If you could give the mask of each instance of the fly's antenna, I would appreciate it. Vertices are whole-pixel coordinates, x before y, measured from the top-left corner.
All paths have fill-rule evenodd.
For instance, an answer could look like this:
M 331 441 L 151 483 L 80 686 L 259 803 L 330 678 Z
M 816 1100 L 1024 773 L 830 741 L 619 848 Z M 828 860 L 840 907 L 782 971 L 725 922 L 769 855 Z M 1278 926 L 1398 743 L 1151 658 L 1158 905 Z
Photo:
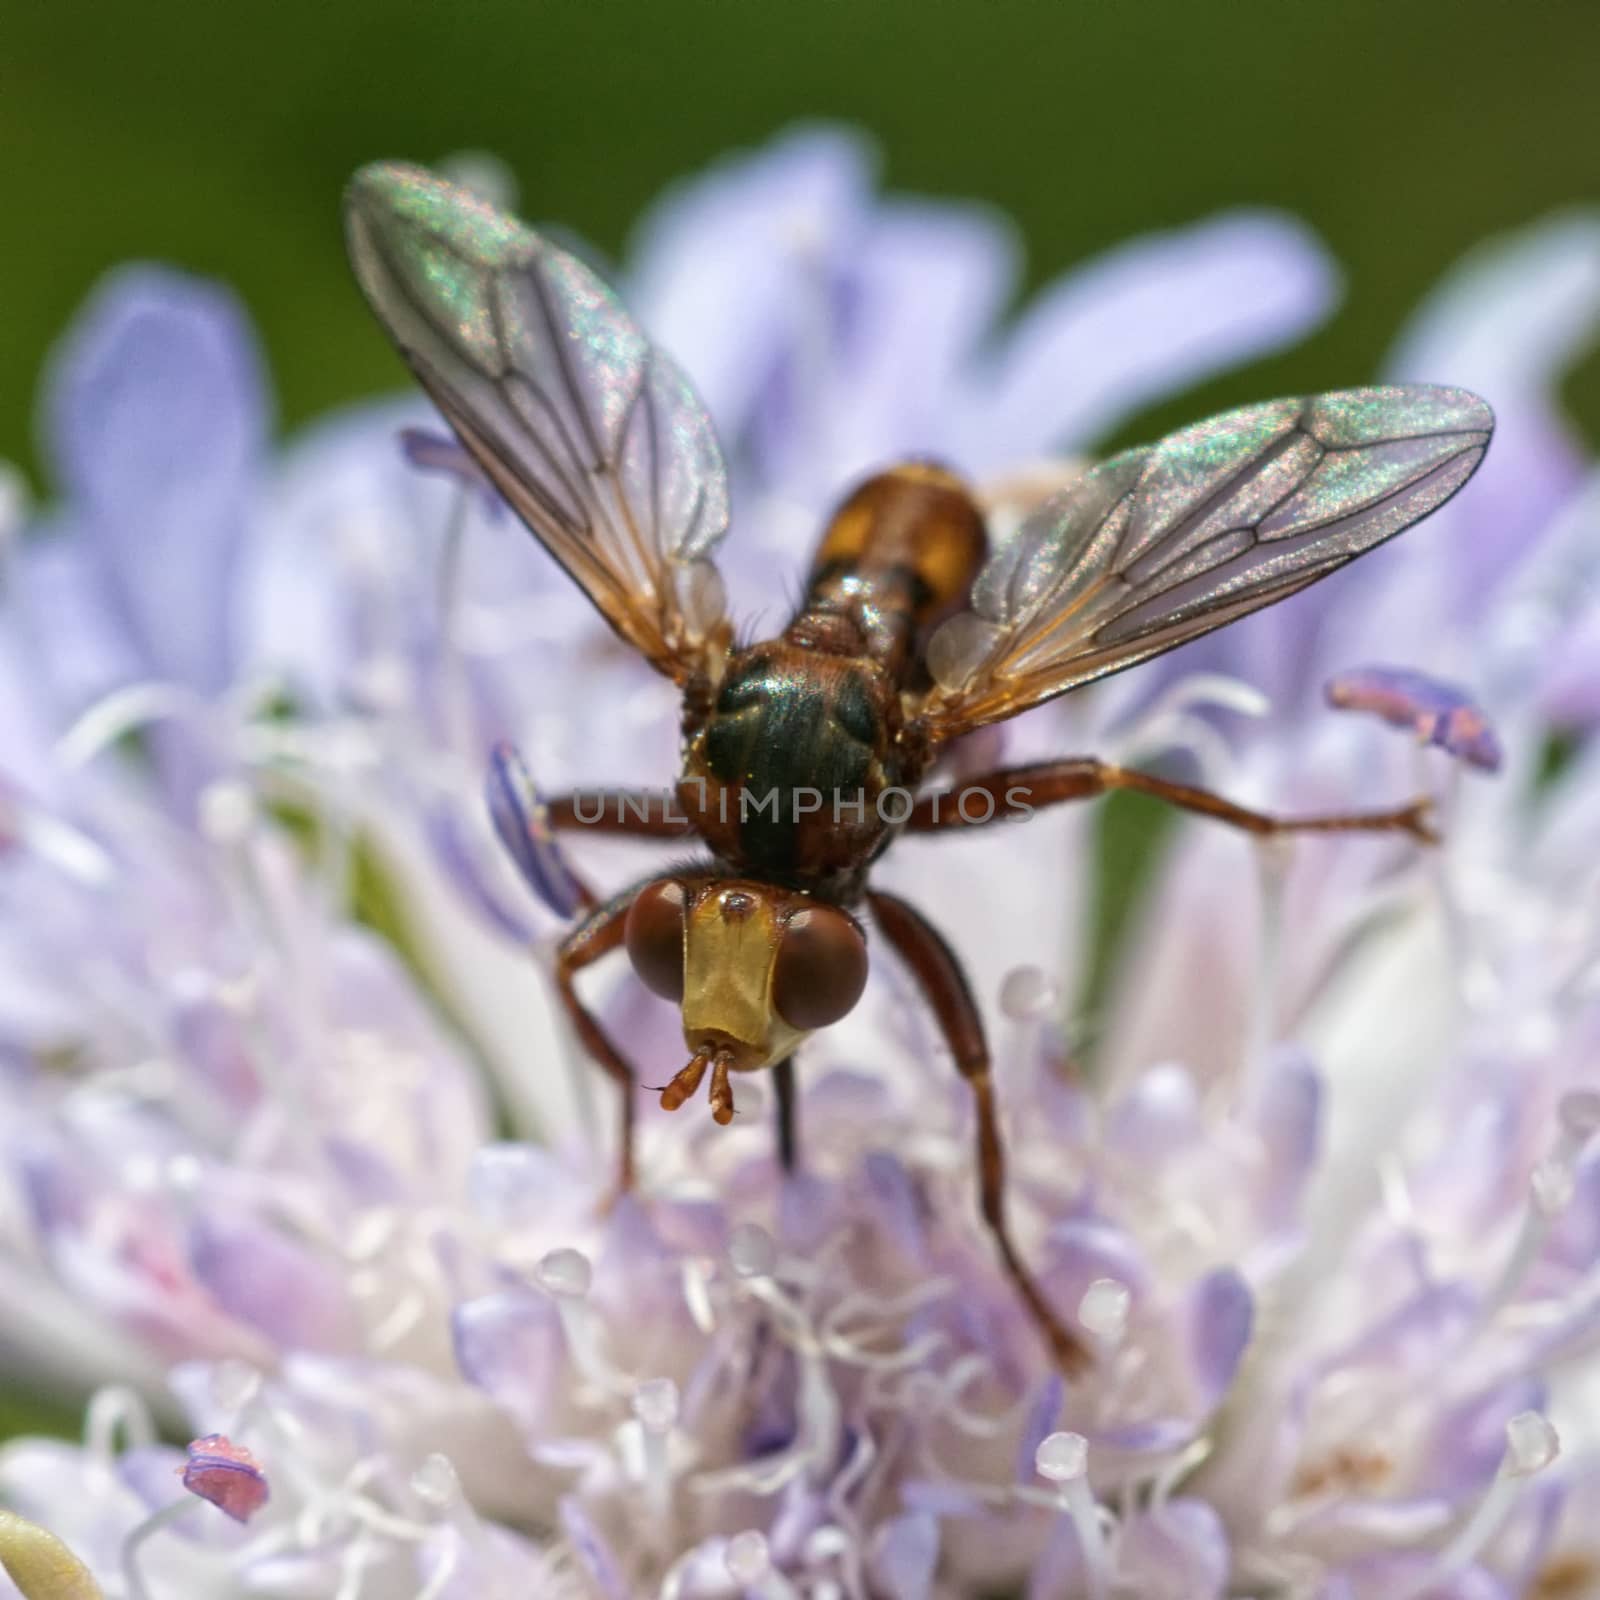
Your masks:
M 734 1114 L 734 1103 L 729 1076 L 734 1057 L 731 1050 L 725 1048 L 716 1052 L 712 1066 L 712 1075 L 709 1096 L 713 1118 L 720 1125 L 726 1126 L 732 1121 Z
M 707 1069 L 712 1063 L 715 1052 L 708 1044 L 698 1049 L 688 1062 L 660 1092 L 660 1104 L 665 1111 L 675 1111 L 696 1093 Z M 726 1073 L 724 1068 L 723 1078 L 725 1084 Z

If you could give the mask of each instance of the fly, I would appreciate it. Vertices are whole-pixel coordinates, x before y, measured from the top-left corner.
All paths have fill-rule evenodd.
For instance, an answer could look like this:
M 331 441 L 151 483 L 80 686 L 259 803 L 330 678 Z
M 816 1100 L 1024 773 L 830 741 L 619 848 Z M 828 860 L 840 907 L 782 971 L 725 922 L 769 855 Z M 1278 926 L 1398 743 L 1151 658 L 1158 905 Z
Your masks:
M 1461 488 L 1484 456 L 1494 424 L 1488 405 L 1464 390 L 1427 386 L 1373 387 L 1244 406 L 1106 460 L 1039 505 L 993 553 L 973 491 L 945 466 L 908 461 L 875 475 L 849 493 L 823 534 L 799 610 L 776 639 L 736 645 L 712 556 L 729 522 L 726 472 L 711 423 L 683 372 L 641 333 L 609 287 L 575 257 L 478 197 L 417 167 L 384 163 L 362 169 L 345 197 L 349 252 L 362 290 L 417 377 L 488 478 L 624 641 L 683 690 L 684 765 L 673 807 L 650 795 L 611 795 L 600 826 L 639 837 L 698 837 L 708 857 L 586 908 L 557 956 L 557 988 L 582 1044 L 621 1088 L 620 1184 L 633 1183 L 633 1069 L 576 995 L 576 974 L 621 949 L 645 985 L 679 1004 L 688 1058 L 659 1094 L 675 1110 L 705 1087 L 715 1119 L 732 1120 L 737 1074 L 775 1069 L 781 1155 L 794 1162 L 792 1055 L 808 1035 L 846 1016 L 864 991 L 869 960 L 862 913 L 911 972 L 974 1096 L 981 1207 L 1005 1267 L 1061 1368 L 1081 1372 L 1088 1350 L 1047 1301 L 1008 1233 L 1003 1149 L 981 1016 L 952 946 L 909 902 L 870 885 L 870 867 L 899 833 L 943 833 L 1119 789 L 1140 791 L 1255 834 L 1368 830 L 1432 839 L 1425 801 L 1385 811 L 1279 819 L 1197 789 L 1084 756 L 988 772 L 952 788 L 924 788 L 939 755 L 962 735 L 1152 657 L 1298 591 L 1425 517 Z M 581 795 L 551 798 L 542 820 L 557 831 L 581 826 Z

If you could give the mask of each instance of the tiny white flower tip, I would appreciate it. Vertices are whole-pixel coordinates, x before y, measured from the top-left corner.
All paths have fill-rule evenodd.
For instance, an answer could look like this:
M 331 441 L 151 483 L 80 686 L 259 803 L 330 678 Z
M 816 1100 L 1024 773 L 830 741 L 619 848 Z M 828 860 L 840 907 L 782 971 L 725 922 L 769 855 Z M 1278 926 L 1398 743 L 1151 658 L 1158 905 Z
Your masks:
M 437 1508 L 444 1508 L 454 1504 L 461 1498 L 459 1478 L 451 1460 L 440 1452 L 430 1453 L 413 1474 L 411 1480 L 412 1488 L 423 1501 Z
M 229 780 L 220 780 L 207 785 L 201 792 L 198 802 L 198 817 L 203 834 L 214 843 L 224 845 L 237 843 L 247 836 L 255 818 L 256 810 L 253 794 L 245 784 Z
M 679 1411 L 679 1391 L 676 1383 L 670 1377 L 642 1381 L 633 1392 L 632 1407 L 635 1416 L 648 1433 L 665 1434 L 675 1425 Z
M 747 1584 L 757 1582 L 769 1573 L 770 1563 L 767 1541 L 759 1531 L 747 1530 L 732 1537 L 727 1544 L 724 1560 L 729 1575 L 738 1583 Z
M 1129 1288 L 1115 1279 L 1101 1278 L 1093 1281 L 1084 1293 L 1078 1308 L 1078 1320 L 1085 1330 L 1107 1344 L 1118 1343 L 1126 1330 L 1131 1300 Z
M 1087 1442 L 1082 1435 L 1071 1432 L 1057 1432 L 1049 1435 L 1038 1446 L 1035 1456 L 1036 1469 L 1041 1477 L 1056 1483 L 1067 1483 L 1083 1477 L 1087 1467 Z
M 1600 1092 L 1589 1090 L 1572 1090 L 1562 1095 L 1558 1104 L 1558 1117 L 1564 1131 L 1574 1140 L 1586 1142 L 1600 1130 Z
M 736 1274 L 746 1278 L 770 1276 L 776 1264 L 777 1254 L 776 1243 L 770 1234 L 758 1224 L 746 1223 L 738 1225 L 731 1231 L 728 1244 L 728 1255 Z
M 1572 1164 L 1568 1161 L 1552 1159 L 1540 1163 L 1531 1173 L 1529 1182 L 1532 1201 L 1537 1211 L 1546 1218 L 1552 1218 L 1560 1214 L 1571 1203 L 1575 1190 L 1575 1178 Z
M 0 1568 L 9 1576 L 25 1600 L 103 1600 L 103 1593 L 88 1570 L 62 1541 L 45 1529 L 9 1511 L 0 1508 Z
M 1059 992 L 1054 982 L 1038 967 L 1026 965 L 1014 969 L 1006 975 L 1001 985 L 1000 1002 L 1002 1012 L 1013 1021 L 1034 1021 L 1050 1015 L 1058 1004 Z
M 1526 1477 L 1536 1474 L 1552 1463 L 1559 1456 L 1560 1442 L 1556 1430 L 1544 1415 L 1529 1409 L 1512 1417 L 1506 1425 L 1507 1445 L 1504 1470 L 1509 1477 Z
M 589 1259 L 580 1251 L 568 1247 L 549 1252 L 541 1259 L 536 1270 L 537 1279 L 541 1287 L 554 1296 L 573 1298 L 582 1298 L 588 1294 L 592 1280 L 592 1268 Z
M 803 1557 L 806 1562 L 813 1565 L 821 1565 L 848 1555 L 852 1549 L 852 1542 L 848 1534 L 837 1524 L 829 1523 L 816 1528 L 807 1538 L 804 1545 Z

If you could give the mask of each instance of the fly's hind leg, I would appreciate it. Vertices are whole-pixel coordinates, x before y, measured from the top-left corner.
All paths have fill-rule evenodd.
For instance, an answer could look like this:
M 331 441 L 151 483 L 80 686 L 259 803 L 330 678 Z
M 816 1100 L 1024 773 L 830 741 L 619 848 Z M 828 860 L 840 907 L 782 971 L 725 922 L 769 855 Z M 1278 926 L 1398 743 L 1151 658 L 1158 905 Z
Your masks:
M 1091 758 L 1070 759 L 1002 769 L 963 781 L 959 788 L 920 797 L 906 825 L 909 832 L 943 831 L 1028 816 L 1031 810 L 1122 790 L 1148 794 L 1179 808 L 1211 818 L 1259 837 L 1308 832 L 1402 832 L 1423 843 L 1439 842 L 1430 822 L 1431 802 L 1423 798 L 1389 810 L 1280 817 L 1244 807 L 1209 791 Z
M 963 970 L 942 936 L 910 905 L 891 894 L 868 891 L 867 900 L 884 935 L 906 963 L 938 1021 L 960 1072 L 973 1090 L 982 1213 L 994 1237 L 1003 1264 L 1060 1369 L 1069 1376 L 1081 1375 L 1092 1362 L 1088 1346 L 1062 1322 L 1014 1248 L 1007 1222 L 1004 1149 L 994 1097 L 990 1060 L 979 1013 Z
M 627 912 L 635 893 L 632 889 L 590 912 L 559 946 L 556 961 L 556 982 L 562 1005 L 585 1051 L 618 1086 L 620 1110 L 617 1187 L 619 1193 L 631 1189 L 634 1183 L 635 1080 L 630 1066 L 577 994 L 575 983 L 576 974 L 623 945 Z

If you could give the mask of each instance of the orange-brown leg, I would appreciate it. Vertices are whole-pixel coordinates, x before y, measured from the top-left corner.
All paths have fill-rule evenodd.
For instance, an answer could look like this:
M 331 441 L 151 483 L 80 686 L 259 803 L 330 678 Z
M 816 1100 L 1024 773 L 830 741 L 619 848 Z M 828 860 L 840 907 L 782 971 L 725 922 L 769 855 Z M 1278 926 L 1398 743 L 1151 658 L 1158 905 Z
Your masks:
M 563 941 L 557 952 L 556 980 L 563 1007 L 585 1051 L 616 1082 L 621 1104 L 618 1161 L 618 1192 L 632 1188 L 635 1176 L 633 1159 L 635 1082 L 631 1068 L 578 996 L 574 982 L 577 973 L 623 945 L 626 915 L 636 890 L 632 889 L 592 911 Z
M 1062 1371 L 1070 1376 L 1084 1372 L 1092 1360 L 1087 1346 L 1058 1317 L 1016 1251 L 1007 1226 L 1004 1150 L 994 1098 L 989 1054 L 983 1035 L 982 1021 L 963 970 L 942 936 L 911 906 L 894 895 L 869 890 L 867 900 L 884 935 L 906 963 L 936 1017 L 959 1069 L 974 1095 L 982 1214 L 994 1237 L 1005 1268 Z
M 1424 798 L 1394 809 L 1281 818 L 1241 806 L 1205 789 L 1177 783 L 1092 758 L 1073 758 L 1060 761 L 1002 769 L 964 781 L 959 787 L 920 797 L 906 825 L 909 832 L 933 832 L 1024 818 L 1034 809 L 1120 790 L 1149 794 L 1177 807 L 1209 817 L 1258 836 L 1305 832 L 1402 832 L 1424 843 L 1439 842 L 1429 823 L 1430 801 Z
M 553 796 L 543 802 L 549 827 L 557 831 L 584 831 L 616 837 L 673 839 L 693 836 L 694 828 L 671 794 L 661 791 L 599 790 L 574 792 Z

